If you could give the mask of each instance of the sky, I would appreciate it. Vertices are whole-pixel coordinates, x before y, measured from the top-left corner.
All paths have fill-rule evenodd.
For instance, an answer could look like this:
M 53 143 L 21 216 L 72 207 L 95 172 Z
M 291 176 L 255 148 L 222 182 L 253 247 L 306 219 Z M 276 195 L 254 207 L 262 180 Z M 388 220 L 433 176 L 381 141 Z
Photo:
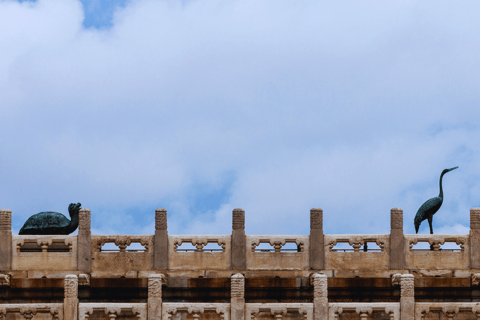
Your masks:
M 56 211 L 67 215 L 68 203 L 79 202 L 92 212 L 92 234 L 153 234 L 155 208 L 168 209 L 168 234 L 230 234 L 232 209 L 241 208 L 246 211 L 246 234 L 309 234 L 309 209 L 323 208 L 325 234 L 389 234 L 391 207 L 404 209 L 404 233 L 414 233 L 413 217 L 423 202 L 439 193 L 438 179 L 443 168 L 460 167 L 444 176 L 444 203 L 434 217 L 434 233 L 453 234 L 469 233 L 469 208 L 480 207 L 480 1 L 410 1 L 214 0 L 83 0 L 46 0 L 26 1 L 0 0 L 0 207 L 12 210 L 12 229 L 15 235 L 29 216 L 41 211 Z M 429 233 L 426 220 L 418 233 Z

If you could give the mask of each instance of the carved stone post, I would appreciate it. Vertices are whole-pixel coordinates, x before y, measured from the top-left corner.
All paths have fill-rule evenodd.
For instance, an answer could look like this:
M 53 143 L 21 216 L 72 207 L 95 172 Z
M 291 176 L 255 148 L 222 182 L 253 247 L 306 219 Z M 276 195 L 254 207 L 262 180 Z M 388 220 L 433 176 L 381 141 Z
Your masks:
M 147 319 L 152 320 L 162 320 L 162 285 L 165 280 L 165 275 L 161 274 L 151 274 L 148 279 L 148 312 Z
M 76 275 L 66 275 L 64 281 L 65 298 L 64 299 L 64 320 L 78 320 L 78 279 Z
M 77 252 L 78 270 L 88 273 L 91 271 L 92 256 L 91 231 L 91 213 L 90 209 L 81 209 L 79 213 L 79 227 L 77 241 Z
M 399 270 L 404 269 L 405 254 L 404 245 L 403 220 L 403 210 L 399 208 L 392 208 L 391 211 L 391 222 L 390 245 L 390 270 Z
M 167 218 L 167 209 L 155 209 L 155 225 L 154 248 L 154 266 L 153 266 L 155 270 L 168 270 L 168 241 Z
M 313 303 L 314 315 L 314 320 L 327 320 L 329 314 L 328 291 L 328 279 L 326 275 L 320 274 L 313 274 L 314 288 L 314 299 Z
M 245 279 L 242 274 L 236 274 L 232 275 L 231 282 L 231 320 L 245 320 L 245 301 L 244 297 Z
M 12 243 L 11 220 L 11 214 L 12 214 L 11 210 L 5 209 L 1 209 L 0 212 L 0 270 L 4 271 L 11 270 L 12 266 L 11 267 L 12 259 Z
M 324 269 L 324 246 L 323 223 L 323 210 L 319 208 L 314 208 L 310 210 L 310 235 L 309 254 L 310 268 L 314 270 L 320 270 Z
M 231 253 L 231 268 L 234 270 L 246 270 L 246 246 L 245 223 L 245 211 L 242 209 L 234 209 L 232 215 L 232 231 L 231 246 L 232 244 Z
M 470 211 L 470 269 L 480 269 L 480 208 L 472 208 Z
M 401 293 L 400 303 L 401 315 L 401 320 L 410 320 L 414 319 L 415 308 L 414 287 L 414 276 L 411 274 L 403 274 L 400 279 Z

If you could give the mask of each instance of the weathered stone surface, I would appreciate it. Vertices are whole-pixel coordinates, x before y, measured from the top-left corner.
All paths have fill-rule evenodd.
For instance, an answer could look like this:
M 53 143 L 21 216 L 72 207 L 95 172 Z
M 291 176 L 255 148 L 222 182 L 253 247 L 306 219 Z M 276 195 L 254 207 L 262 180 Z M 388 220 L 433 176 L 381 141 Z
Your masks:
M 475 269 L 480 269 L 480 208 L 472 208 L 470 211 L 470 264 L 470 268 Z
M 77 245 L 78 249 L 77 256 L 77 260 L 78 270 L 88 273 L 91 272 L 92 266 L 92 256 L 91 233 L 91 213 L 90 209 L 81 209 L 79 213 L 79 228 L 77 240 Z
M 0 212 L 0 271 L 6 271 L 12 269 L 12 243 L 11 220 L 11 214 L 12 214 L 11 210 L 5 209 L 1 209 Z
M 314 270 L 321 270 L 325 268 L 324 260 L 325 256 L 324 247 L 323 220 L 323 210 L 319 208 L 315 208 L 310 210 L 310 233 L 309 244 L 310 250 L 309 254 L 310 268 Z
M 167 209 L 156 209 L 155 214 L 155 231 L 154 240 L 153 265 L 153 269 L 158 270 L 167 270 L 169 267 L 169 250 L 168 252 L 169 242 L 167 226 Z
M 414 319 L 415 311 L 414 285 L 414 276 L 410 274 L 405 274 L 401 276 L 400 284 L 401 286 L 401 296 L 400 300 L 401 310 L 401 320 L 410 320 Z
M 405 262 L 405 251 L 403 227 L 403 210 L 398 208 L 392 208 L 391 211 L 391 222 L 390 245 L 390 261 L 389 263 L 390 269 L 403 269 Z
M 75 275 L 66 275 L 64 282 L 65 291 L 64 308 L 64 320 L 78 320 L 78 277 Z
M 246 246 L 245 223 L 245 210 L 237 208 L 233 210 L 232 215 L 232 225 L 231 248 L 231 269 L 236 270 L 247 270 L 246 255 Z

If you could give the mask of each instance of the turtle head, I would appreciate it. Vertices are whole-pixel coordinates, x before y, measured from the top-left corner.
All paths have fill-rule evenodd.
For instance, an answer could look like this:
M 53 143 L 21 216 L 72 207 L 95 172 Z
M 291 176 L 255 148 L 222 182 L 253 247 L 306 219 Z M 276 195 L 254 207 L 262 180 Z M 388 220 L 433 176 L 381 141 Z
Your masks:
M 76 214 L 78 215 L 81 207 L 81 203 L 71 203 L 68 208 L 69 213 L 71 217 Z

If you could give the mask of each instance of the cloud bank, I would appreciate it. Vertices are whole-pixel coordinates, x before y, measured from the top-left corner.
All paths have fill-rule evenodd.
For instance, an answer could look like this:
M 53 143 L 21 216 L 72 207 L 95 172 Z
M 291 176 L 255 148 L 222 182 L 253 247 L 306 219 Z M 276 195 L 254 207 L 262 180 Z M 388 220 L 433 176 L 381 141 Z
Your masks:
M 46 209 L 65 213 L 69 202 L 79 202 L 92 210 L 93 233 L 153 233 L 154 208 L 166 207 L 169 212 L 169 233 L 229 234 L 233 208 L 245 208 L 247 234 L 307 234 L 309 229 L 309 208 L 323 207 L 325 233 L 389 233 L 389 210 L 394 207 L 404 208 L 404 232 L 413 233 L 413 218 L 420 204 L 438 194 L 438 178 L 443 168 L 461 167 L 444 177 L 445 203 L 434 219 L 434 229 L 464 233 L 469 224 L 469 208 L 480 206 L 479 89 L 480 77 L 479 2 L 405 1 L 398 3 L 357 2 L 196 0 L 191 2 L 135 0 L 116 10 L 110 29 L 85 28 L 83 5 L 75 0 L 40 0 L 33 2 L 0 1 L 0 137 L 0 206 L 14 210 L 14 230 L 18 230 L 29 215 Z M 429 232 L 425 222 L 420 232 Z

